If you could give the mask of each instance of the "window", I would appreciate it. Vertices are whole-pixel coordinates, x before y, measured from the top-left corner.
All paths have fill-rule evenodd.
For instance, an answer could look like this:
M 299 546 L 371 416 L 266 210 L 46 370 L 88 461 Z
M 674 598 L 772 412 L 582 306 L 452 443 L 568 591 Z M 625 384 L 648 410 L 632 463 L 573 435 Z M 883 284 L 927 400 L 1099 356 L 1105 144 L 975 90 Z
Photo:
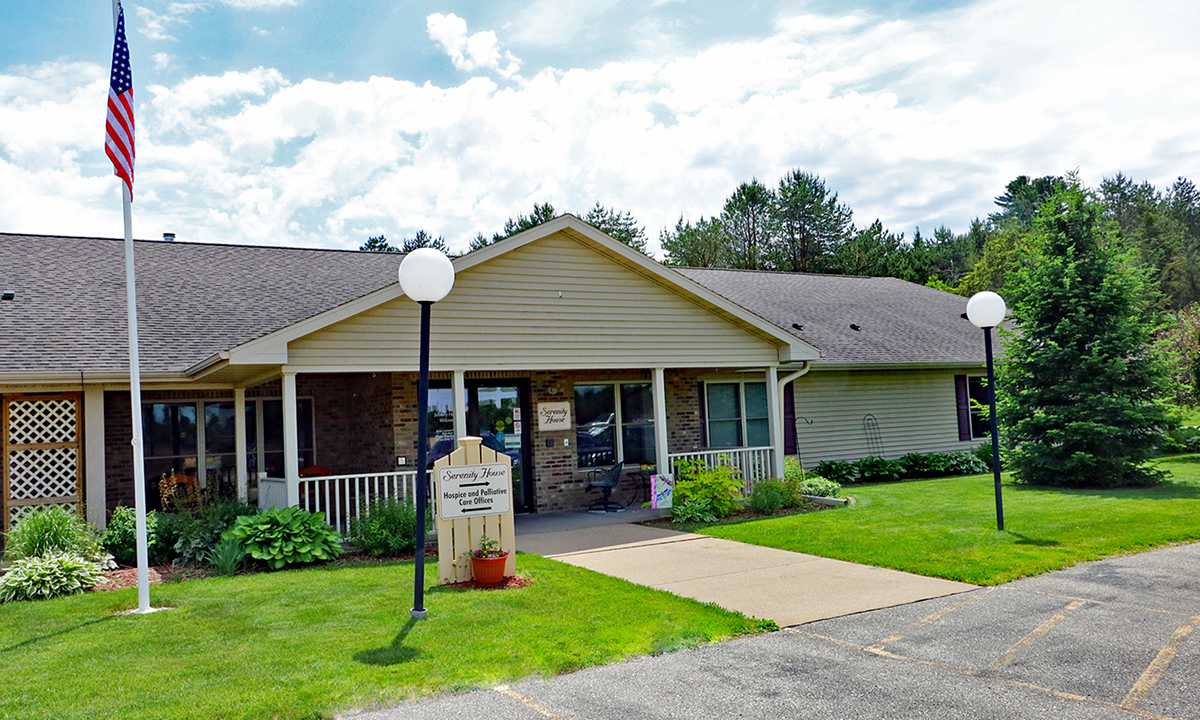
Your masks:
M 232 495 L 235 490 L 236 467 L 235 403 L 231 400 L 215 401 L 157 402 L 143 404 L 144 466 L 149 498 L 156 508 L 158 499 L 157 482 L 162 475 L 172 471 L 197 477 L 205 487 L 220 485 L 222 494 Z M 260 468 L 273 477 L 283 477 L 282 401 L 278 399 L 246 400 L 247 459 L 248 473 L 253 483 Z M 315 464 L 312 399 L 304 398 L 297 401 L 298 431 L 300 467 Z M 204 457 L 204 471 L 200 470 L 199 457 Z
M 708 446 L 717 448 L 726 447 L 764 447 L 770 445 L 770 434 L 766 382 L 716 382 L 706 383 L 705 390 Z
M 652 385 L 648 383 L 607 383 L 574 386 L 578 465 L 582 468 L 611 465 L 620 460 L 626 463 L 653 464 L 656 458 L 654 431 Z
M 959 440 L 969 440 L 990 437 L 990 431 L 987 410 L 989 403 L 989 395 L 985 376 L 956 375 L 955 379 L 958 414 Z

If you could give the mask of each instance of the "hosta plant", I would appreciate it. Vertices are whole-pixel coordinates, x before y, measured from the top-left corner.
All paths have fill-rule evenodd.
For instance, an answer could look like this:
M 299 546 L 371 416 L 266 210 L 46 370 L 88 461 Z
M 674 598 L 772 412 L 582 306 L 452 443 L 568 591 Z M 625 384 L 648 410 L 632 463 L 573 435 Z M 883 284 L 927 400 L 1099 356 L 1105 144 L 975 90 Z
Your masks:
M 333 560 L 341 554 L 340 535 L 326 523 L 324 513 L 312 513 L 295 507 L 269 509 L 260 514 L 239 517 L 226 535 L 239 541 L 248 555 L 276 570 L 291 564 Z
M 687 500 L 673 506 L 671 510 L 673 523 L 697 522 L 712 523 L 718 520 L 711 510 L 711 503 L 707 500 Z
M 93 589 L 103 574 L 97 563 L 74 553 L 53 551 L 44 555 L 24 558 L 15 561 L 7 572 L 0 580 L 0 602 L 44 599 L 73 594 L 80 594 L 86 589 Z

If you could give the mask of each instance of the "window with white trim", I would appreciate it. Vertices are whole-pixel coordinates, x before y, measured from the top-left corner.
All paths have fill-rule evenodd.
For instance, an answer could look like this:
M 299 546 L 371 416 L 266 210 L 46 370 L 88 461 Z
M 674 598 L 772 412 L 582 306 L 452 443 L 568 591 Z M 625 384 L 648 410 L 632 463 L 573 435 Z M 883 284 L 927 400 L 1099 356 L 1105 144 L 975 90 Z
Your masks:
M 578 466 L 582 468 L 614 465 L 619 459 L 625 463 L 654 464 L 656 456 L 654 429 L 652 383 L 600 383 L 574 385 Z
M 740 382 L 705 382 L 706 422 L 708 446 L 713 448 L 736 447 L 764 447 L 770 445 L 770 434 L 766 382 Z

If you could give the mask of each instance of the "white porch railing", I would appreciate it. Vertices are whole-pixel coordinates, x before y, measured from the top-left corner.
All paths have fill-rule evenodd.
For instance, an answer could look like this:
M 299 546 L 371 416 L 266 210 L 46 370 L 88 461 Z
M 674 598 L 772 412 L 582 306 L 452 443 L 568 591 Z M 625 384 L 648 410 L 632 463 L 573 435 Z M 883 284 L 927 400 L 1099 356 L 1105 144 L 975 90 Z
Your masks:
M 707 450 L 669 454 L 668 456 L 673 470 L 679 461 L 698 461 L 709 467 L 717 465 L 728 465 L 740 469 L 744 485 L 744 492 L 748 495 L 758 481 L 772 477 L 772 447 L 750 447 Z
M 304 478 L 298 481 L 299 499 L 298 506 L 310 512 L 324 512 L 326 520 L 333 528 L 345 535 L 349 530 L 350 519 L 358 516 L 369 501 L 376 498 L 390 498 L 398 500 L 415 496 L 416 470 L 400 472 L 372 473 Z M 278 478 L 262 478 L 259 483 L 260 508 L 287 506 L 286 481 Z M 434 496 L 430 487 L 431 503 Z M 432 473 L 428 473 L 426 478 L 432 478 Z

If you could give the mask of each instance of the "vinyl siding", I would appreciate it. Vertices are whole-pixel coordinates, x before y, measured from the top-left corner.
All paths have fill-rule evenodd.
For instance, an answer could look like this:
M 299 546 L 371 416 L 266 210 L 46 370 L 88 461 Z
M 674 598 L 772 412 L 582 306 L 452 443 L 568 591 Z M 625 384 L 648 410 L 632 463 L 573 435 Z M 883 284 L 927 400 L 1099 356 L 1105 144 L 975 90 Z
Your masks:
M 856 460 L 873 454 L 863 424 L 867 414 L 877 419 L 884 457 L 895 459 L 909 452 L 950 452 L 974 449 L 981 440 L 959 441 L 958 434 L 954 370 L 915 370 L 911 371 L 814 371 L 794 382 L 798 450 L 807 469 L 824 460 Z
M 586 369 L 641 367 L 705 367 L 762 366 L 778 362 L 778 345 L 563 234 L 555 234 L 458 274 L 452 294 L 432 307 L 431 367 L 435 369 L 467 368 L 483 370 Z M 288 369 L 412 369 L 417 365 L 419 306 L 403 297 L 288 344 Z

